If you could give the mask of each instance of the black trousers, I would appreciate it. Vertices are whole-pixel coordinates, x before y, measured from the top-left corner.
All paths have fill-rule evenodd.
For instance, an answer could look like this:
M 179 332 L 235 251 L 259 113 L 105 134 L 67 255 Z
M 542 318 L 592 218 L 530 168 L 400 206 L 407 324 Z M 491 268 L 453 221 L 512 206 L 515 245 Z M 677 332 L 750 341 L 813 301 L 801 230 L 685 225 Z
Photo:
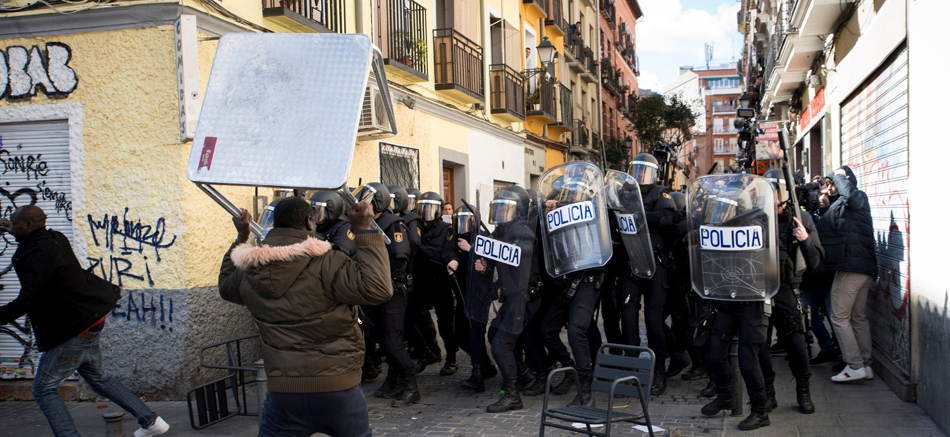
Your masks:
M 437 319 L 438 333 L 444 343 L 447 358 L 454 359 L 459 347 L 454 335 L 456 306 L 455 297 L 447 278 L 443 275 L 436 277 L 420 278 L 421 275 L 414 275 L 414 289 L 409 300 L 410 323 L 420 329 L 429 349 L 436 353 L 439 351 L 435 336 L 431 329 L 432 323 L 428 307 L 430 305 L 434 306 Z
M 608 343 L 624 344 L 624 340 L 621 328 L 621 313 L 617 298 L 616 289 L 620 273 L 620 267 L 608 263 L 605 267 L 605 273 L 604 280 L 601 286 L 601 294 L 602 298 L 601 309 L 601 315 L 603 320 L 604 334 Z
M 582 375 L 590 375 L 592 371 L 592 360 L 602 343 L 601 335 L 594 321 L 594 313 L 599 302 L 600 293 L 595 283 L 584 281 L 578 285 L 574 296 L 569 305 L 569 317 L 567 326 L 568 338 L 577 371 Z
M 540 339 L 552 358 L 564 365 L 572 361 L 571 355 L 564 343 L 560 337 L 560 333 L 567 323 L 569 318 L 569 303 L 563 299 L 560 291 L 552 291 L 544 293 L 542 300 L 546 306 L 545 310 L 541 315 L 538 327 Z
M 652 279 L 637 278 L 626 274 L 620 274 L 617 283 L 616 293 L 621 315 L 621 327 L 624 344 L 640 346 L 639 315 L 642 299 L 644 307 L 644 315 L 648 341 L 650 349 L 654 351 L 656 358 L 657 371 L 665 370 L 665 362 L 669 355 L 667 351 L 667 337 L 665 320 L 666 316 L 665 308 L 666 304 L 666 270 L 658 265 L 657 270 Z
M 462 290 L 463 296 L 457 296 L 458 300 L 455 312 L 455 327 L 454 336 L 461 350 L 462 350 L 470 356 L 472 365 L 488 366 L 490 363 L 486 341 L 486 337 L 487 327 L 485 323 L 469 319 L 465 313 L 464 296 L 465 291 Z
M 374 336 L 386 353 L 387 363 L 391 369 L 398 370 L 402 375 L 411 376 L 416 374 L 415 364 L 414 364 L 405 348 L 405 318 L 407 302 L 406 294 L 394 294 L 392 298 L 384 304 L 368 307 L 371 311 L 371 316 L 374 320 L 373 331 Z
M 667 332 L 667 350 L 671 353 L 681 354 L 685 351 L 695 365 L 701 364 L 701 353 L 692 340 L 693 332 L 690 326 L 691 320 L 691 316 L 688 299 L 692 297 L 687 294 L 692 292 L 688 289 L 670 289 L 667 293 L 667 300 L 665 309 L 665 313 L 669 315 L 671 319 L 671 326 Z
M 529 369 L 538 374 L 546 374 L 552 359 L 545 347 L 545 342 L 541 333 L 541 328 L 542 322 L 551 302 L 540 299 L 536 300 L 538 307 L 537 312 L 526 322 L 524 330 L 521 335 L 521 343 L 523 347 L 524 357 L 524 361 Z M 531 305 L 536 303 L 534 301 L 528 304 Z M 562 348 L 564 344 L 559 342 Z
M 740 370 L 752 405 L 762 405 L 766 401 L 765 384 L 760 358 L 763 344 L 767 343 L 766 339 L 768 320 L 764 315 L 762 303 L 717 302 L 718 311 L 713 330 L 706 344 L 706 367 L 716 385 L 718 392 L 731 391 L 735 380 L 735 376 L 728 360 L 728 351 L 732 338 L 738 335 L 738 357 Z
M 516 381 L 518 375 L 517 366 L 518 360 L 516 354 L 520 353 L 517 344 L 522 332 L 511 332 L 501 329 L 493 323 L 488 332 L 488 339 L 491 344 L 491 351 L 503 380 L 506 382 Z M 524 324 L 528 323 L 531 319 L 538 311 L 541 305 L 541 300 L 527 303 L 524 314 Z M 501 319 L 505 318 L 506 305 L 512 304 L 504 304 L 495 320 Z
M 801 314 L 798 308 L 798 303 L 791 288 L 782 286 L 773 298 L 772 317 L 766 339 L 771 339 L 773 326 L 777 332 L 779 340 L 785 342 L 790 369 L 795 378 L 799 380 L 808 380 L 811 375 L 805 334 L 802 330 L 798 320 Z M 763 351 L 759 354 L 763 357 L 761 364 L 766 385 L 774 384 L 775 375 L 770 354 L 770 340 L 763 343 Z

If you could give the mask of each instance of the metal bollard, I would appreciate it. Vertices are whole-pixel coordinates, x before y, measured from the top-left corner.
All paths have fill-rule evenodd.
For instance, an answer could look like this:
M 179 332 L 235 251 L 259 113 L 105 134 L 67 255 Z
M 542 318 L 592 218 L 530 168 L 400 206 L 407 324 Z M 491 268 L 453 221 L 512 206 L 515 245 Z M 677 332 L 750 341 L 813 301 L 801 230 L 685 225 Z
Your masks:
M 256 380 L 258 393 L 257 394 L 257 399 L 258 415 L 263 411 L 263 405 L 267 390 L 267 379 L 263 358 L 254 363 L 257 370 L 257 375 Z
M 110 410 L 101 416 L 104 421 L 106 428 L 105 437 L 125 437 L 122 423 L 125 413 L 112 410 Z
M 731 414 L 734 417 L 743 415 L 744 403 L 744 380 L 740 371 L 738 361 L 738 338 L 734 336 L 730 344 L 729 353 L 730 365 L 732 366 L 735 377 L 734 378 L 734 388 L 736 397 L 737 407 Z

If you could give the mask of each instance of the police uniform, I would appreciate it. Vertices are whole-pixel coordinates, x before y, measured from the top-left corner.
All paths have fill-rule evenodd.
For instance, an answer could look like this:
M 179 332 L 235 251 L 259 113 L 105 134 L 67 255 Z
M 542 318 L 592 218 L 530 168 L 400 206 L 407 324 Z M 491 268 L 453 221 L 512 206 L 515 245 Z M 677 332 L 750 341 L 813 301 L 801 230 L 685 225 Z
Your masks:
M 338 249 L 348 256 L 352 257 L 356 250 L 355 240 L 355 235 L 351 230 L 351 223 L 347 220 L 339 220 L 324 230 L 318 228 L 317 232 L 323 236 L 329 243 L 336 245 Z
M 487 328 L 486 323 L 475 320 L 469 320 L 465 312 L 465 300 L 467 293 L 468 276 L 471 263 L 470 252 L 459 248 L 458 243 L 461 238 L 472 245 L 471 233 L 452 235 L 443 248 L 442 257 L 445 264 L 455 261 L 459 264 L 455 274 L 455 281 L 460 289 L 459 301 L 456 306 L 455 317 L 455 330 L 453 334 L 460 348 L 470 356 L 473 367 L 478 368 L 472 373 L 481 376 L 481 369 L 492 366 L 488 353 L 486 342 Z M 470 387 L 479 391 L 476 387 Z
M 458 348 L 454 335 L 455 301 L 442 257 L 444 245 L 451 239 L 451 225 L 438 219 L 428 223 L 423 222 L 420 230 L 420 244 L 413 263 L 413 292 L 410 296 L 409 303 L 410 320 L 421 332 L 427 347 L 437 358 L 440 353 L 428 308 L 430 304 L 434 306 L 437 318 L 439 336 L 442 338 L 446 351 L 446 366 L 455 365 Z

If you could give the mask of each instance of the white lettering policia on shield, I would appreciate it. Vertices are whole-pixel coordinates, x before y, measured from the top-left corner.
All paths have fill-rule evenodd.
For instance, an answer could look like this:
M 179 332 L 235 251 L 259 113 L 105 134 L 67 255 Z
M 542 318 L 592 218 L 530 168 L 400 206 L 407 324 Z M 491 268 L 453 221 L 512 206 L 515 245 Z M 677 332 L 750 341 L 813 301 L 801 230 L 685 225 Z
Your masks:
M 762 228 L 759 226 L 727 227 L 700 226 L 700 247 L 705 250 L 728 251 L 758 250 L 762 248 Z
M 569 225 L 595 220 L 594 206 L 592 201 L 585 201 L 560 207 L 547 213 L 546 218 L 547 222 L 548 232 L 552 232 L 556 230 Z
M 479 235 L 476 239 L 475 252 L 477 255 L 513 266 L 519 266 L 521 259 L 521 248 L 516 245 L 506 243 Z
M 635 222 L 635 214 L 622 214 L 618 213 L 615 213 L 617 220 L 618 227 L 620 232 L 624 234 L 637 234 L 637 228 Z

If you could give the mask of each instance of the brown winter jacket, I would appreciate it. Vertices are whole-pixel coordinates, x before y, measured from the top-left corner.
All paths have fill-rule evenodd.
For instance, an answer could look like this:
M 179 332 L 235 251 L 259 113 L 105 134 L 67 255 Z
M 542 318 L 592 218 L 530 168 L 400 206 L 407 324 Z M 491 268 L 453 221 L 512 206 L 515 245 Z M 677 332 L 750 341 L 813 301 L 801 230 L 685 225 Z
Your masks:
M 326 242 L 310 237 L 306 231 L 284 228 L 273 228 L 268 234 L 262 247 L 245 244 L 234 244 L 224 257 L 219 276 L 219 293 L 224 300 L 247 306 L 260 331 L 263 355 L 269 391 L 285 393 L 314 393 L 346 390 L 360 384 L 364 355 L 364 343 L 357 319 L 357 305 L 376 305 L 388 301 L 392 295 L 388 254 L 380 233 L 359 234 L 355 238 L 356 252 L 351 259 Z

